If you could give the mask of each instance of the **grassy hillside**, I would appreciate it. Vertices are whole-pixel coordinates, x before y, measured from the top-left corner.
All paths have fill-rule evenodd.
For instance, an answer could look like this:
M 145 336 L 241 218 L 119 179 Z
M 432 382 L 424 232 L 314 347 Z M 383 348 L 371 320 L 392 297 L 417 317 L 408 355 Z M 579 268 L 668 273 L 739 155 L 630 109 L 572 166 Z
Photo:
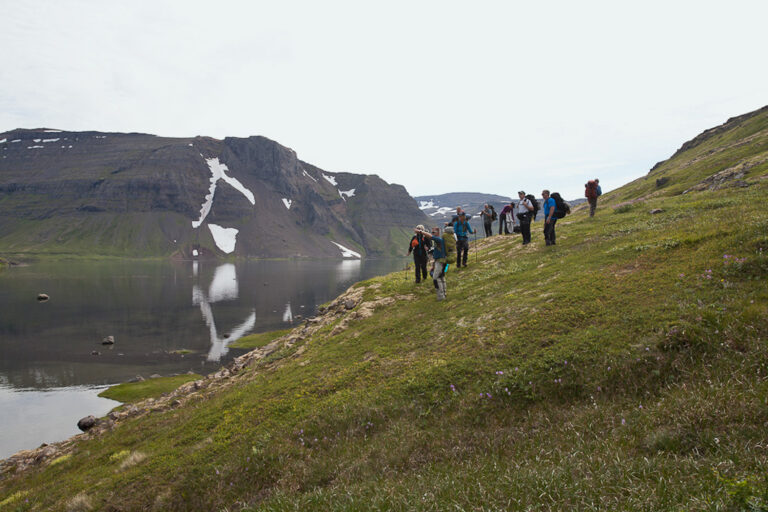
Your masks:
M 768 505 L 766 426 L 768 422 L 768 225 L 766 168 L 753 167 L 742 179 L 748 186 L 679 193 L 765 149 L 765 114 L 759 115 L 738 135 L 722 134 L 725 150 L 706 153 L 704 143 L 676 156 L 645 178 L 602 197 L 596 217 L 589 219 L 583 207 L 558 223 L 558 246 L 545 248 L 540 231 L 525 249 L 517 236 L 480 241 L 467 269 L 448 272 L 448 301 L 437 303 L 430 283 L 415 285 L 402 272 L 356 284 L 346 295 L 356 307 L 307 326 L 281 339 L 287 343 L 227 380 L 230 385 L 200 389 L 181 405 L 118 423 L 110 433 L 75 443 L 67 454 L 20 473 L 8 467 L 0 478 L 0 510 L 765 510 Z M 748 155 L 731 143 L 753 134 Z M 667 186 L 655 187 L 659 172 L 670 178 Z

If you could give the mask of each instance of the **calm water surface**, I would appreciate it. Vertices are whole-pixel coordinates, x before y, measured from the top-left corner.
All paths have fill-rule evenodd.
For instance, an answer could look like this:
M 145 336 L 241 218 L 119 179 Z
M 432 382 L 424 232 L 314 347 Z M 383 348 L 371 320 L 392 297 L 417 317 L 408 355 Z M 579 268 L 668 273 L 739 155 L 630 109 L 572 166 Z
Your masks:
M 79 433 L 75 422 L 88 414 L 104 415 L 118 403 L 95 396 L 105 387 L 140 376 L 165 375 L 189 372 L 208 373 L 245 351 L 230 349 L 228 345 L 246 334 L 287 328 L 316 313 L 316 307 L 338 295 L 354 282 L 403 268 L 403 260 L 346 260 L 342 261 L 253 261 L 229 263 L 145 261 L 49 262 L 7 269 L 0 274 L 0 458 Z M 115 344 L 107 347 L 100 343 L 106 336 L 114 336 Z M 48 302 L 37 302 L 39 292 L 50 295 Z

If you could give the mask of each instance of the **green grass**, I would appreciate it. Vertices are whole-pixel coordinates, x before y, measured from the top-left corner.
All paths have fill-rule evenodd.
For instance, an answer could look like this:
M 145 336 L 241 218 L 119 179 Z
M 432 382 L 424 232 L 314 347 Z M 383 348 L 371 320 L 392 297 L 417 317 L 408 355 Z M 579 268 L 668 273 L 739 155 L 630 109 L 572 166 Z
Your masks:
M 768 352 L 768 213 L 762 206 L 768 198 L 768 179 L 750 175 L 748 188 L 650 197 L 618 214 L 610 206 L 625 196 L 621 189 L 602 201 L 594 218 L 587 218 L 584 207 L 557 223 L 558 246 L 545 247 L 538 222 L 532 246 L 521 248 L 519 236 L 481 240 L 468 268 L 448 273 L 448 301 L 437 303 L 431 283 L 414 284 L 397 273 L 362 282 L 364 300 L 407 295 L 414 298 L 380 307 L 372 317 L 350 320 L 348 329 L 332 336 L 333 325 L 247 369 L 236 385 L 219 392 L 198 392 L 183 406 L 125 422 L 95 440 L 77 440 L 70 458 L 22 475 L 7 473 L 0 477 L 0 498 L 15 507 L 23 494 L 28 510 L 66 509 L 75 498 L 97 510 L 706 510 L 764 510 L 767 496 Z M 690 177 L 686 166 L 679 172 L 692 182 L 707 176 Z
M 244 349 L 254 349 L 263 347 L 282 336 L 289 333 L 292 329 L 287 329 L 283 330 L 280 330 L 254 334 L 243 337 L 229 345 L 231 348 Z
M 175 376 L 152 378 L 137 382 L 122 383 L 111 387 L 101 392 L 98 396 L 118 401 L 124 403 L 130 403 L 135 402 L 149 398 L 156 398 L 165 393 L 171 392 L 184 383 L 200 379 L 203 377 L 196 374 L 184 374 Z

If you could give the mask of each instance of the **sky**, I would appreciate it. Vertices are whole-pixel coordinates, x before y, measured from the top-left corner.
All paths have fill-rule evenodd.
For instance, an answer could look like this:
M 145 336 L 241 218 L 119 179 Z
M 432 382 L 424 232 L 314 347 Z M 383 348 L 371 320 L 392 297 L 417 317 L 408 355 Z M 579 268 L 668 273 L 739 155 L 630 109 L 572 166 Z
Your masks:
M 639 177 L 701 131 L 768 104 L 765 26 L 768 2 L 758 1 L 518 1 L 281 1 L 150 1 L 0 0 L 0 130 L 43 127 L 77 131 L 139 132 L 182 137 L 204 135 L 215 137 L 263 135 L 295 150 L 301 159 L 329 171 L 377 174 L 388 182 L 402 184 L 414 196 L 459 192 L 482 192 L 513 196 L 520 189 L 537 194 L 545 187 L 570 199 L 583 196 L 585 180 L 598 177 L 605 192 Z

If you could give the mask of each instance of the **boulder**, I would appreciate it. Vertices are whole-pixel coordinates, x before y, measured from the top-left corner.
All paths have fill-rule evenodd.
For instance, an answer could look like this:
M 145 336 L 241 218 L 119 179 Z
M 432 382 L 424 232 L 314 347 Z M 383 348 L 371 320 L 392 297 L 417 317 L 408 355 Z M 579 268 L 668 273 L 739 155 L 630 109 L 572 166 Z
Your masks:
M 355 301 L 351 299 L 347 299 L 344 304 L 344 306 L 346 310 L 350 310 L 354 308 L 356 306 L 356 302 Z
M 94 416 L 90 415 L 79 420 L 77 424 L 78 427 L 81 431 L 86 432 L 97 424 L 97 420 Z
M 111 345 L 115 343 L 114 336 L 111 335 L 106 337 L 102 339 L 102 345 Z
M 665 211 L 662 209 L 657 208 L 650 211 L 650 214 L 657 214 L 662 213 Z
M 664 177 L 656 179 L 656 187 L 659 188 L 663 187 L 664 185 L 668 183 L 669 179 L 668 177 Z
M 95 350 L 94 349 L 91 353 L 91 355 L 96 356 L 100 355 L 100 352 Z
M 132 383 L 141 382 L 145 380 L 141 375 L 138 375 L 132 379 L 131 379 L 127 382 Z
M 45 293 L 41 293 L 37 295 L 37 300 L 41 302 L 48 301 L 50 297 L 46 294 Z

